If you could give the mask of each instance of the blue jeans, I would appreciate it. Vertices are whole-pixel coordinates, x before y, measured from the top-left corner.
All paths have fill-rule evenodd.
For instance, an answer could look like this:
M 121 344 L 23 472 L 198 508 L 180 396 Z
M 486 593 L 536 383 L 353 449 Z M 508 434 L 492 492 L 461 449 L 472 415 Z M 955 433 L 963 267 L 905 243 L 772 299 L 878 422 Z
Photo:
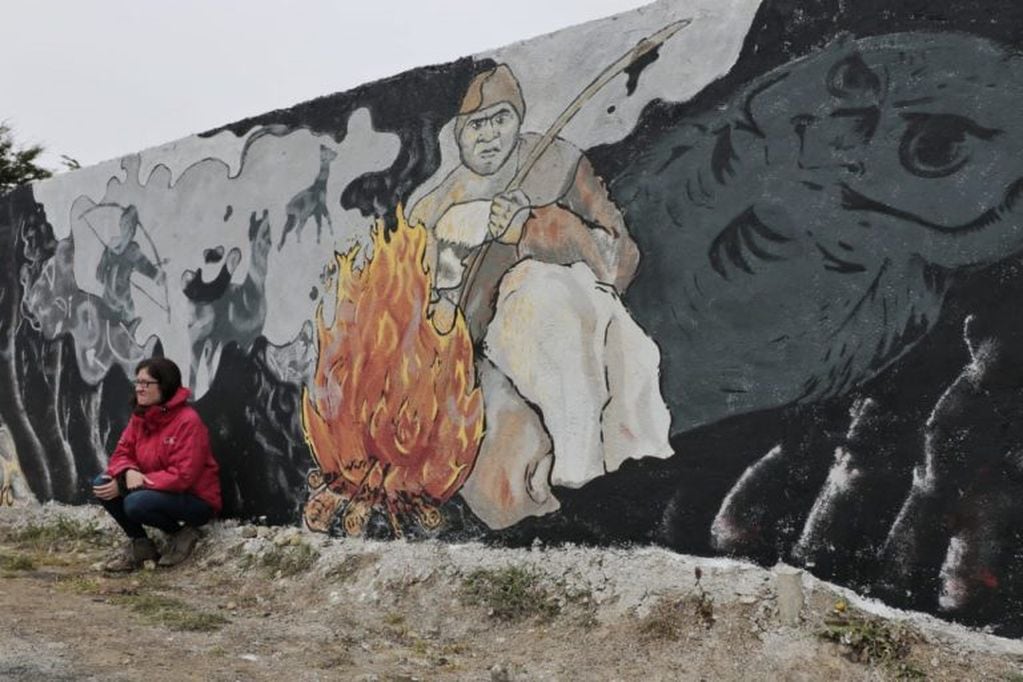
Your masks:
M 143 526 L 155 527 L 167 533 L 173 533 L 180 529 L 182 523 L 196 528 L 208 522 L 213 514 L 213 509 L 208 503 L 193 495 L 186 493 L 174 493 L 145 489 L 139 489 L 109 500 L 98 500 L 130 538 L 137 539 L 148 537 Z M 93 479 L 93 485 L 101 485 L 110 479 L 104 474 L 100 474 Z

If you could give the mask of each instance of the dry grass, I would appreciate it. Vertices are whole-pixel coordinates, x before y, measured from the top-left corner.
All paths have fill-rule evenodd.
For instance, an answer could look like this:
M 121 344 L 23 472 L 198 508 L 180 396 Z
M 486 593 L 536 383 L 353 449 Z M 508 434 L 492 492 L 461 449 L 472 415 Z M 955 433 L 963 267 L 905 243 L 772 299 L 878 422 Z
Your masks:
M 818 633 L 821 638 L 839 644 L 845 656 L 852 661 L 884 667 L 901 679 L 921 679 L 925 677 L 924 673 L 906 660 L 914 643 L 920 641 L 920 636 L 903 625 L 884 622 L 880 619 L 847 612 L 843 606 L 825 620 L 823 629 Z
M 261 555 L 256 556 L 248 555 L 242 563 L 244 569 L 257 568 L 268 577 L 287 577 L 296 575 L 306 572 L 315 564 L 319 557 L 319 553 L 311 546 L 304 542 L 294 545 L 276 546 Z
M 463 602 L 481 606 L 488 609 L 488 614 L 502 621 L 518 621 L 530 618 L 549 620 L 557 616 L 561 611 L 561 604 L 555 595 L 543 583 L 540 574 L 532 569 L 519 566 L 510 566 L 497 569 L 477 569 L 465 578 L 462 587 Z
M 197 609 L 178 599 L 150 594 L 127 594 L 114 597 L 113 603 L 125 606 L 152 624 L 166 627 L 174 630 L 208 632 L 217 630 L 229 621 L 223 616 Z

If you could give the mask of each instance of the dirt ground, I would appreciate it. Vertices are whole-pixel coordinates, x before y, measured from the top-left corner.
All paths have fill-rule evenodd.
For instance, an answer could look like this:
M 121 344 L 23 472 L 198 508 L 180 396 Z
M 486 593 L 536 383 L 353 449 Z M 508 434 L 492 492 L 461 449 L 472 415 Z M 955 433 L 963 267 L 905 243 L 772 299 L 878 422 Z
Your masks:
M 0 680 L 275 680 L 703 680 L 1023 680 L 1023 642 L 996 638 L 920 615 L 892 611 L 805 575 L 795 581 L 805 599 L 796 621 L 784 622 L 783 615 L 799 607 L 799 593 L 779 596 L 779 572 L 728 560 L 687 557 L 652 548 L 604 549 L 565 547 L 516 550 L 425 541 L 384 543 L 329 538 L 300 530 L 220 523 L 209 526 L 193 560 L 174 569 L 148 568 L 129 575 L 105 574 L 100 565 L 121 540 L 97 507 L 45 507 L 0 508 Z

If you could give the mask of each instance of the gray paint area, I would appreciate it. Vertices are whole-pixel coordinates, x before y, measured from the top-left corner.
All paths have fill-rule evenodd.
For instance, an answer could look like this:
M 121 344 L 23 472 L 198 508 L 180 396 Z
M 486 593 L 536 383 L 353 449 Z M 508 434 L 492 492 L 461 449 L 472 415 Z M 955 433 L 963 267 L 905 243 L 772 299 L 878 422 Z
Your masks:
M 741 413 L 841 395 L 871 378 L 905 352 L 938 320 L 949 274 L 1010 257 L 1023 248 L 1023 232 L 1016 206 L 1023 185 L 1018 104 L 1023 93 L 1023 62 L 987 40 L 950 34 L 903 34 L 837 42 L 816 53 L 761 76 L 732 98 L 726 108 L 660 132 L 611 187 L 640 245 L 644 260 L 626 299 L 637 319 L 662 347 L 664 393 L 673 412 L 675 432 Z

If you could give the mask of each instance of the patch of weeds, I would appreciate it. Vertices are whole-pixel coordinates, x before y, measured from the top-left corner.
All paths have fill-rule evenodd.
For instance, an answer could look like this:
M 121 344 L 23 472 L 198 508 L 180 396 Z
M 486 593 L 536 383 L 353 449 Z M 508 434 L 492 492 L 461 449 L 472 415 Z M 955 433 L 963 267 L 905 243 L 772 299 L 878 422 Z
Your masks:
M 269 577 L 284 577 L 293 576 L 308 571 L 315 563 L 319 557 L 319 553 L 311 546 L 303 542 L 296 545 L 275 546 L 262 554 L 246 556 L 242 563 L 243 569 L 258 568 Z
M 67 592 L 84 595 L 89 594 L 97 594 L 101 592 L 101 584 L 99 580 L 95 578 L 79 575 L 63 577 L 57 584 L 58 588 Z
M 343 583 L 354 579 L 360 571 L 378 562 L 380 556 L 376 554 L 358 554 L 345 557 L 344 560 L 330 568 L 325 575 L 328 579 Z
M 205 632 L 215 631 L 229 621 L 219 614 L 198 610 L 177 599 L 157 595 L 137 594 L 129 594 L 115 597 L 112 602 L 129 608 L 151 623 L 175 630 Z
M 543 620 L 549 620 L 557 616 L 561 610 L 561 603 L 543 584 L 541 575 L 533 569 L 519 566 L 510 566 L 498 569 L 476 569 L 464 579 L 461 591 L 464 603 L 479 605 L 487 608 L 490 615 L 502 621 L 518 621 L 533 617 Z
M 664 597 L 656 603 L 645 617 L 639 621 L 639 630 L 642 638 L 648 640 L 678 640 L 683 631 L 697 622 L 707 629 L 711 628 L 715 620 L 713 599 L 701 585 L 702 571 L 698 566 L 695 570 L 696 586 L 696 593 L 679 598 Z
M 102 546 L 107 542 L 107 533 L 96 520 L 79 520 L 61 513 L 54 518 L 42 523 L 33 523 L 15 529 L 8 534 L 9 540 L 24 546 L 52 550 L 59 549 L 64 551 L 77 549 L 83 545 Z
M 649 641 L 656 640 L 677 640 L 690 623 L 689 611 L 686 607 L 686 599 L 663 598 L 655 603 L 646 616 L 640 620 L 638 629 L 642 639 Z
M 701 584 L 702 574 L 701 568 L 697 566 L 694 570 L 695 578 L 696 594 L 693 601 L 696 614 L 708 629 L 712 626 L 715 619 L 713 598 L 708 594 Z
M 30 571 L 36 569 L 36 564 L 31 557 L 21 554 L 13 554 L 0 556 L 0 570 L 11 571 Z
M 822 639 L 837 643 L 842 647 L 845 657 L 852 661 L 882 666 L 894 673 L 900 679 L 922 679 L 926 676 L 921 670 L 905 660 L 910 652 L 912 644 L 919 639 L 912 631 L 902 626 L 888 624 L 878 619 L 868 618 L 847 612 L 843 609 L 825 620 L 824 629 L 818 633 Z

